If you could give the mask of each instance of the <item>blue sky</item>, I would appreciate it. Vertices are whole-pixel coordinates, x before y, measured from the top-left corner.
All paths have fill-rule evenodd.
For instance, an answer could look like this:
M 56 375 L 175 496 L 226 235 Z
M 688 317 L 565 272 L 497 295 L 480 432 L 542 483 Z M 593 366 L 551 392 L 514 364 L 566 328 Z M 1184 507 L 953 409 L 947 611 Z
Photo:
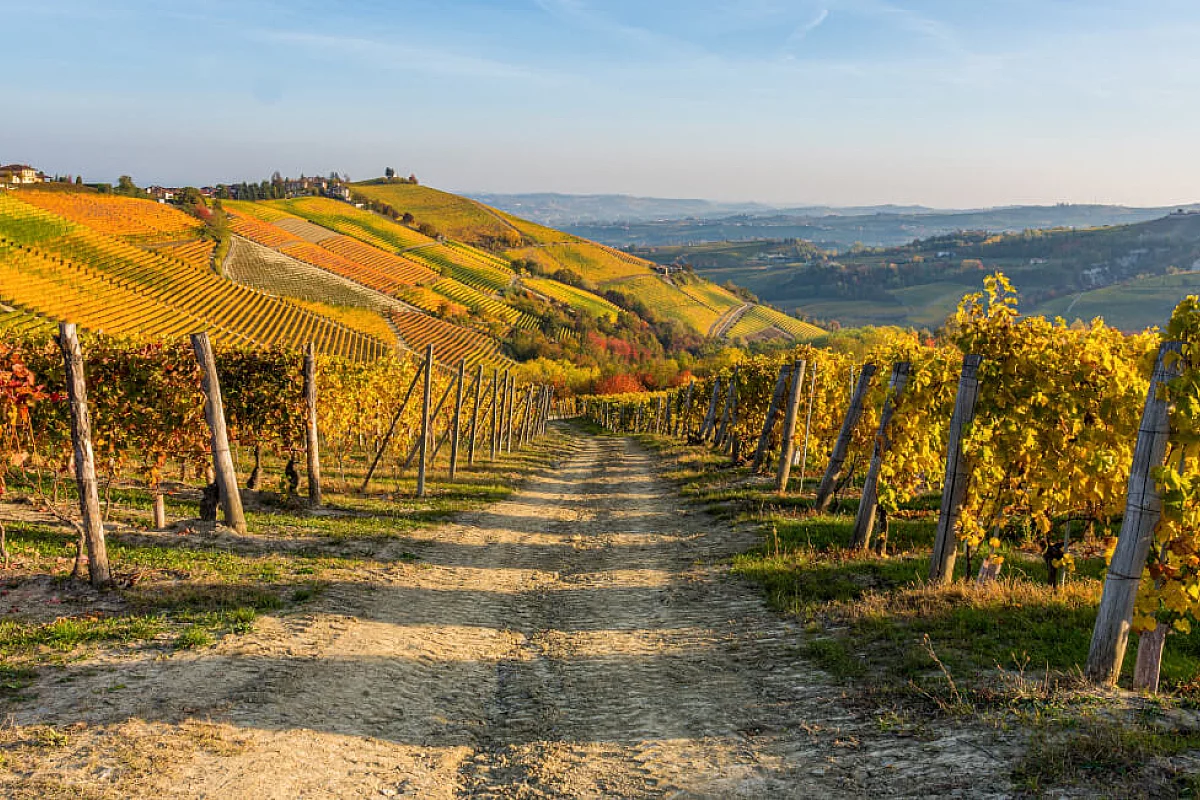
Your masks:
M 1187 2 L 864 0 L 613 0 L 274 2 L 214 0 L 195 2 L 0 0 L 7 31 L 0 59 L 6 105 L 0 113 L 0 162 L 22 161 L 103 181 L 127 172 L 141 183 L 212 183 L 283 174 L 345 172 L 357 179 L 379 175 L 386 165 L 453 190 L 599 192 L 789 203 L 915 203 L 959 207 L 1030 202 L 1111 202 L 1154 206 L 1200 199 L 1200 5 Z

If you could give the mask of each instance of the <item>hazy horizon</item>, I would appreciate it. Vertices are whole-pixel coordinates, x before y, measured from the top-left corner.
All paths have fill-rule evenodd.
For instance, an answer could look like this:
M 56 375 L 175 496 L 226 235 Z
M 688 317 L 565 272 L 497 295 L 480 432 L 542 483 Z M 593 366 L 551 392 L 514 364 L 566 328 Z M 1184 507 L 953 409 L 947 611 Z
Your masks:
M 0 159 L 105 181 L 127 172 L 141 183 L 192 184 L 261 179 L 277 169 L 285 174 L 343 172 L 356 179 L 378 176 L 387 165 L 433 186 L 494 193 L 614 194 L 782 205 L 919 205 L 949 209 L 1056 203 L 1170 206 L 1199 201 L 1200 163 L 1187 148 L 1199 130 L 1200 57 L 1192 44 L 1200 30 L 1200 9 L 1189 4 L 1018 0 L 978 6 L 941 0 L 705 1 L 647 3 L 532 0 L 322 4 L 218 1 L 169 10 L 143 0 L 106 3 L 16 1 L 5 10 L 11 37 L 0 54 L 0 67 L 22 79 L 5 92 L 10 110 L 0 140 Z

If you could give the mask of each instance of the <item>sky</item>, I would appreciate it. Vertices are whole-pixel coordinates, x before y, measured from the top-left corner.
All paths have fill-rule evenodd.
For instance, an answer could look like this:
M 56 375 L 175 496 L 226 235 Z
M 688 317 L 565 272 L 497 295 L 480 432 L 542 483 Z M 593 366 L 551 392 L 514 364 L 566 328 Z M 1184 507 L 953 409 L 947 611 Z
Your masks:
M 942 208 L 1065 202 L 1164 206 L 1200 200 L 1200 3 L 1088 0 L 792 0 L 498 0 L 494 2 L 379 0 L 202 0 L 0 0 L 6 32 L 0 51 L 0 163 L 25 162 L 51 172 L 109 181 L 128 173 L 140 184 L 203 185 L 284 175 L 346 173 L 354 180 L 377 176 L 388 166 L 434 186 L 456 191 L 610 193 L 788 204 L 918 203 Z

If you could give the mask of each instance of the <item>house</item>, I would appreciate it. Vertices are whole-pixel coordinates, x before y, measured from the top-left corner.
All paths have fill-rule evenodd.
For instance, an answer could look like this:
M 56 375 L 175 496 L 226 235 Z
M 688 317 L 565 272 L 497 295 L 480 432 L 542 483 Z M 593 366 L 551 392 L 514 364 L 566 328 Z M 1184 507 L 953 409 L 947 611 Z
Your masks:
M 47 178 L 44 174 L 27 165 L 17 164 L 0 166 L 0 184 L 14 184 L 19 185 L 46 182 Z

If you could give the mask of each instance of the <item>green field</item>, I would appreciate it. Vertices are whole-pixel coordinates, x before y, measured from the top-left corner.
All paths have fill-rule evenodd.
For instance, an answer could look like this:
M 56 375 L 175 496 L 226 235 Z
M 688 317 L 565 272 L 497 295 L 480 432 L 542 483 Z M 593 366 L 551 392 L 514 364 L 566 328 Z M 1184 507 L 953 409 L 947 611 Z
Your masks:
M 1154 326 L 1165 326 L 1178 302 L 1189 294 L 1200 294 L 1200 272 L 1141 278 L 1128 283 L 1101 288 L 1076 295 L 1058 298 L 1038 306 L 1033 312 L 1050 317 L 1062 316 L 1069 322 L 1077 319 L 1087 321 L 1100 316 L 1110 325 L 1128 331 L 1135 331 Z

